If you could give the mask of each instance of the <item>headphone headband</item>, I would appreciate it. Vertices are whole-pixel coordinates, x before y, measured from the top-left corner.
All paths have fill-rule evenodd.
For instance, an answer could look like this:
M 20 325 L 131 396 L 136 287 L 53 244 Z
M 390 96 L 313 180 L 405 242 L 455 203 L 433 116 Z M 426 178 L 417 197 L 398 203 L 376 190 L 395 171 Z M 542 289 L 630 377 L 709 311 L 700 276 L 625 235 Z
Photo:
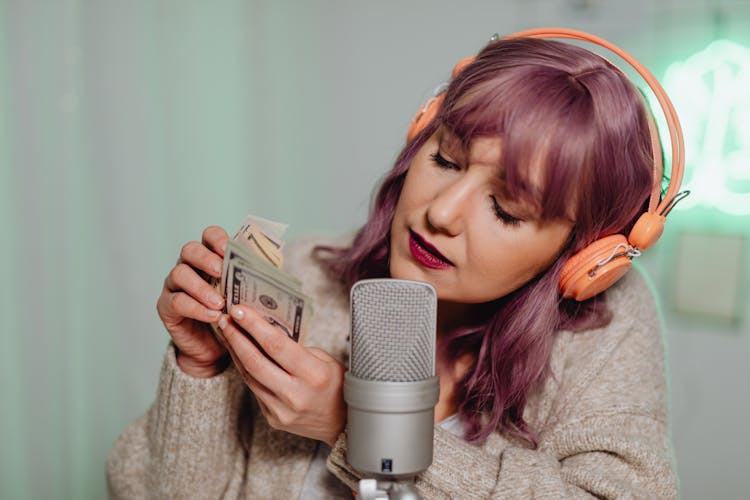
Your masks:
M 665 195 L 661 198 L 661 187 L 663 171 L 661 141 L 652 114 L 646 113 L 653 154 L 653 174 L 652 189 L 647 211 L 638 218 L 627 237 L 623 234 L 613 234 L 594 241 L 568 259 L 562 268 L 559 279 L 559 288 L 563 297 L 583 301 L 603 291 L 617 281 L 630 267 L 632 258 L 640 255 L 640 251 L 650 247 L 662 234 L 666 215 L 688 192 L 678 192 L 683 177 L 684 165 L 684 147 L 683 136 L 678 117 L 668 96 L 654 76 L 638 61 L 624 50 L 610 42 L 594 35 L 576 30 L 560 28 L 541 28 L 516 32 L 501 38 L 562 38 L 582 40 L 603 47 L 619 56 L 637 71 L 655 95 L 667 121 L 672 150 L 671 175 Z M 406 140 L 411 140 L 436 117 L 444 97 L 445 85 L 435 91 L 434 95 L 418 112 L 410 124 Z M 455 78 L 476 56 L 463 58 L 454 68 L 451 77 Z M 500 40 L 498 34 L 491 38 L 492 43 Z M 612 64 L 618 71 L 622 72 L 616 65 Z
M 685 156 L 683 135 L 680 123 L 671 101 L 661 85 L 648 69 L 632 56 L 620 47 L 604 39 L 589 33 L 573 29 L 559 28 L 539 28 L 520 31 L 503 37 L 505 39 L 526 37 L 531 38 L 554 38 L 575 39 L 589 42 L 603 47 L 617 55 L 638 72 L 655 95 L 661 107 L 667 122 L 672 150 L 672 159 L 669 185 L 665 194 L 657 206 L 651 203 L 649 207 L 649 212 L 661 215 L 666 215 L 680 198 L 678 193 L 683 177 Z M 655 178 L 653 199 L 659 199 L 660 191 L 660 180 Z M 652 138 L 655 131 L 655 124 L 650 122 L 649 126 L 652 130 Z M 661 158 L 654 158 L 658 162 L 657 169 L 661 163 Z M 660 156 L 654 151 L 655 157 Z

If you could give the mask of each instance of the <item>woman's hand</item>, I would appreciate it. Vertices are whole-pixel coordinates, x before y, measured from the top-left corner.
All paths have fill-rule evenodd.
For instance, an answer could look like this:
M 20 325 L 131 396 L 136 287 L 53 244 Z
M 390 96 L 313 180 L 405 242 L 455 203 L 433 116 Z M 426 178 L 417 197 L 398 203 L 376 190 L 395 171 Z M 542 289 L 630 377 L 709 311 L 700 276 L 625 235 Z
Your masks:
M 229 238 L 225 230 L 219 227 L 212 226 L 205 229 L 202 236 L 202 242 L 193 241 L 186 244 L 182 248 L 178 262 L 165 279 L 163 289 L 157 301 L 157 311 L 177 349 L 177 363 L 184 372 L 195 377 L 210 377 L 219 373 L 226 367 L 228 359 L 225 348 L 217 341 L 208 322 L 216 322 L 220 319 L 224 301 L 220 294 L 198 273 L 202 272 L 211 277 L 220 278 L 224 249 Z
M 231 318 L 223 316 L 219 323 L 235 364 L 255 396 L 266 419 L 273 428 L 323 441 L 333 446 L 339 433 L 343 431 L 346 419 L 346 407 L 343 397 L 344 366 L 329 354 L 321 349 L 303 346 L 295 342 L 253 310 L 240 304 L 230 308 Z M 246 335 L 252 336 L 273 361 L 265 356 Z

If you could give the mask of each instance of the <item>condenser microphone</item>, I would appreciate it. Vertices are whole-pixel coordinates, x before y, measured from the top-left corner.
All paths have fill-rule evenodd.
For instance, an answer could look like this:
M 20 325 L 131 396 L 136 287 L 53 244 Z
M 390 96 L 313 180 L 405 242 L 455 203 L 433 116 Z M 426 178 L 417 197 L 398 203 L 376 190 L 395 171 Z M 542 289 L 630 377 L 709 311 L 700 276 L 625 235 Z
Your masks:
M 432 462 L 433 444 L 434 409 L 439 397 L 439 382 L 435 372 L 435 354 L 437 299 L 435 289 L 427 283 L 393 279 L 373 279 L 356 282 L 351 290 L 351 335 L 349 371 L 345 374 L 344 397 L 348 407 L 347 460 L 352 467 L 364 475 L 387 481 L 408 480 L 427 469 Z

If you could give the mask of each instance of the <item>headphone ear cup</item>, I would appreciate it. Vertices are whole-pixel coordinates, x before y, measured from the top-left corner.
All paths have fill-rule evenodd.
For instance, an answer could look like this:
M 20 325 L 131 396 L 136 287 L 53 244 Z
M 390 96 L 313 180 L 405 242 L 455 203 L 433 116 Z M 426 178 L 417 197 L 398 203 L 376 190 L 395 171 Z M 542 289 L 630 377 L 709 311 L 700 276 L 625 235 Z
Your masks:
M 472 55 L 464 58 L 457 63 L 454 67 L 451 74 L 451 78 L 455 78 L 466 66 L 470 64 L 476 60 L 476 55 Z
M 602 262 L 610 258 L 617 250 L 618 246 L 624 245 L 625 250 L 630 247 L 624 235 L 616 234 L 598 240 L 589 245 L 568 259 L 563 268 L 560 275 L 559 285 L 560 291 L 565 298 L 572 298 L 578 301 L 584 301 L 607 289 L 624 275 L 631 266 L 631 261 L 623 250 L 623 255 L 615 257 L 608 262 L 600 266 Z
M 659 239 L 662 234 L 664 229 L 665 217 L 656 213 L 646 212 L 641 215 L 633 227 L 628 237 L 629 242 L 640 250 L 644 250 L 650 247 Z
M 419 134 L 437 115 L 445 95 L 441 94 L 431 98 L 423 105 L 415 115 L 410 124 L 407 134 L 407 141 L 411 140 Z
M 411 140 L 419 134 L 437 115 L 443 102 L 445 93 L 444 89 L 440 93 L 427 101 L 419 110 L 411 121 L 407 134 L 407 141 Z M 465 67 L 476 59 L 475 54 L 464 58 L 457 63 L 454 67 L 451 74 L 452 79 L 456 77 Z

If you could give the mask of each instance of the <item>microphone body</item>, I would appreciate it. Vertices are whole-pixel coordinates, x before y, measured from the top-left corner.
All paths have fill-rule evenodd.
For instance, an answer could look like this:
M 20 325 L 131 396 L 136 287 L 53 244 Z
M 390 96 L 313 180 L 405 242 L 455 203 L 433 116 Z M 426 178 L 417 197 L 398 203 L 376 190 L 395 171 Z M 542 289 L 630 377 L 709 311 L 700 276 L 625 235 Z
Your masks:
M 358 281 L 351 289 L 351 308 L 352 326 L 349 371 L 345 374 L 344 397 L 348 407 L 347 460 L 353 468 L 366 475 L 372 475 L 379 479 L 396 480 L 409 479 L 427 469 L 432 462 L 433 444 L 434 408 L 439 396 L 439 382 L 435 372 L 435 347 L 437 300 L 434 288 L 427 283 L 390 279 L 375 279 Z

